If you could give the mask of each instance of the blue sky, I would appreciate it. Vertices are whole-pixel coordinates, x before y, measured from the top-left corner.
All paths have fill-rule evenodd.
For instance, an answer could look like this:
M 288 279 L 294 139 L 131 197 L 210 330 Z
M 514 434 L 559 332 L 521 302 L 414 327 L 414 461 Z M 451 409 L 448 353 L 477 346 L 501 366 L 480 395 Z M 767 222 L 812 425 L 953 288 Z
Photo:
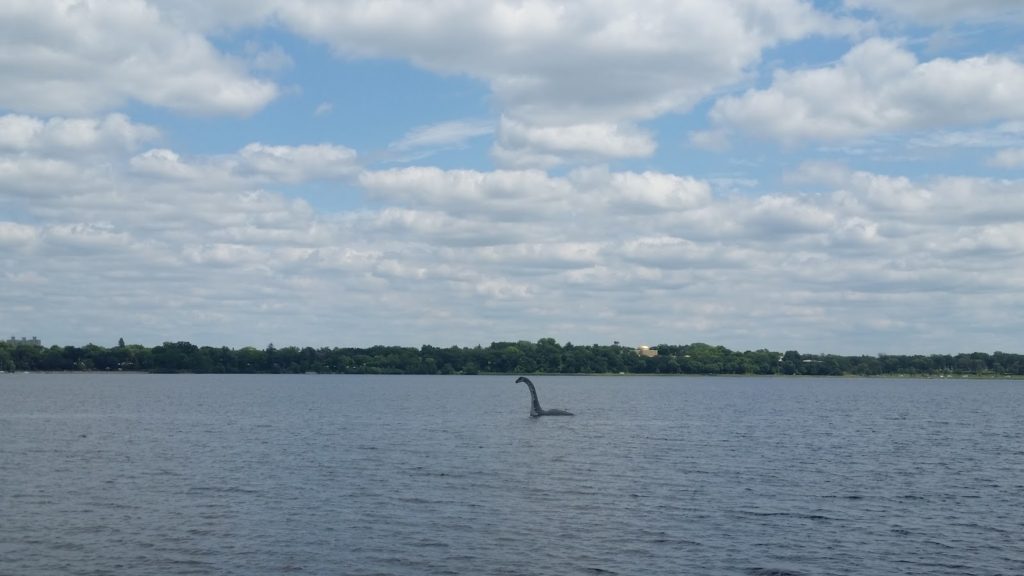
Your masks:
M 831 0 L 695 0 L 683 2 L 208 0 L 12 1 L 0 11 L 0 257 L 0 329 L 58 344 L 177 341 L 233 346 L 462 345 L 551 337 L 563 342 L 644 344 L 706 342 L 736 348 L 872 354 L 1021 350 L 1024 295 L 1024 7 L 1016 0 Z

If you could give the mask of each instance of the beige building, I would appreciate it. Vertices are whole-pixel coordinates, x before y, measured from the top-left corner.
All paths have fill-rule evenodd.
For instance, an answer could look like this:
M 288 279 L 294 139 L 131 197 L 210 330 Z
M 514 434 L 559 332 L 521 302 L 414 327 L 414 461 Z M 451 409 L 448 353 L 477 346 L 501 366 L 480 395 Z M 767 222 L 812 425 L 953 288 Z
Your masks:
M 646 345 L 641 345 L 635 349 L 636 353 L 641 356 L 646 357 L 655 357 L 658 355 L 658 351 L 655 349 L 653 349 Z

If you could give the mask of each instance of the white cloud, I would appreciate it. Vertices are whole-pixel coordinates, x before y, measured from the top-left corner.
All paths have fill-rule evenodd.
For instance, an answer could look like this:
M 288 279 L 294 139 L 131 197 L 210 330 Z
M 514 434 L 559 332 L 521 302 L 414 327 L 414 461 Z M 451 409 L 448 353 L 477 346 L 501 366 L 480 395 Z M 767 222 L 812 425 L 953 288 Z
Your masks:
M 907 141 L 908 147 L 931 148 L 1010 148 L 1024 144 L 1024 122 L 1004 122 L 997 125 L 965 130 L 945 130 L 931 131 L 911 137 Z
M 855 47 L 833 66 L 796 72 L 777 71 L 768 89 L 748 91 L 741 96 L 725 96 L 714 105 L 710 115 L 717 125 L 789 142 L 807 140 L 830 141 L 909 130 L 942 128 L 1024 118 L 1024 66 L 1008 58 L 992 55 L 956 60 L 941 58 L 922 63 L 911 53 L 892 41 L 874 38 Z
M 564 177 L 554 177 L 538 170 L 501 170 L 490 172 L 463 170 L 442 170 L 430 167 L 413 167 L 361 173 L 359 182 L 377 198 L 388 203 L 416 209 L 434 210 L 479 221 L 502 223 L 555 220 L 561 222 L 579 217 L 580 222 L 572 223 L 579 233 L 590 226 L 585 223 L 597 218 L 594 224 L 642 215 L 666 216 L 699 208 L 712 202 L 708 183 L 696 179 L 655 172 L 611 172 L 602 167 L 576 170 Z M 602 237 L 612 237 L 611 230 L 598 228 L 593 232 Z M 553 230 L 559 237 L 569 232 Z
M 226 266 L 258 269 L 264 266 L 267 253 L 265 249 L 253 245 L 218 243 L 196 245 L 187 245 L 183 247 L 182 255 L 187 260 L 195 264 L 204 265 Z
M 499 137 L 493 152 L 496 158 L 504 164 L 520 167 L 536 164 L 542 167 L 551 165 L 567 158 L 583 159 L 647 157 L 654 153 L 656 144 L 651 134 L 632 125 L 606 122 L 585 124 L 533 126 L 502 115 L 500 124 Z
M 275 19 L 307 38 L 328 43 L 342 55 L 406 59 L 423 68 L 445 74 L 466 74 L 488 83 L 505 117 L 495 155 L 505 166 L 547 166 L 563 161 L 563 155 L 607 155 L 613 158 L 646 156 L 655 148 L 652 139 L 633 124 L 673 111 L 685 111 L 715 91 L 742 80 L 767 47 L 817 34 L 853 33 L 860 25 L 831 17 L 798 0 L 701 0 L 682 3 L 662 3 L 641 9 L 625 0 L 564 3 L 536 0 L 527 3 L 507 1 L 485 3 L 405 0 L 387 3 L 360 1 L 342 3 L 317 0 L 298 0 L 276 5 Z
M 494 132 L 493 122 L 485 120 L 458 120 L 417 127 L 405 135 L 399 140 L 389 145 L 389 148 L 398 151 L 405 151 L 424 148 L 441 148 L 465 145 L 466 141 L 476 138 L 489 135 Z
M 641 236 L 623 243 L 620 249 L 621 256 L 628 261 L 637 262 L 645 266 L 662 269 L 690 270 L 695 268 L 702 269 L 715 269 L 728 268 L 738 265 L 744 267 L 749 266 L 751 259 L 756 253 L 748 254 L 741 250 L 730 248 L 718 242 L 696 242 L 688 239 L 666 235 L 657 236 Z
M 1024 220 L 1024 181 L 960 177 L 935 177 L 925 180 L 848 170 L 840 166 L 827 166 L 811 164 L 804 167 L 800 180 L 824 184 L 832 190 L 832 200 L 845 213 L 851 215 L 887 219 L 893 230 L 906 226 L 924 226 L 933 227 L 994 225 L 1008 221 Z
M 841 351 L 856 336 L 828 330 L 838 323 L 877 335 L 876 320 L 904 326 L 894 334 L 926 335 L 955 314 L 984 314 L 993 304 L 969 295 L 1004 291 L 1021 277 L 1024 182 L 972 178 L 909 179 L 822 165 L 808 166 L 791 186 L 820 186 L 818 194 L 753 189 L 726 197 L 714 195 L 705 181 L 682 175 L 587 168 L 559 177 L 535 170 L 499 171 L 443 170 L 425 167 L 360 172 L 359 181 L 379 207 L 331 214 L 264 187 L 293 179 L 295 172 L 275 165 L 283 158 L 302 166 L 298 146 L 271 153 L 253 146 L 247 154 L 257 170 L 241 171 L 247 153 L 188 158 L 168 149 L 154 149 L 117 164 L 104 180 L 89 175 L 75 192 L 23 201 L 8 195 L 6 201 L 33 215 L 34 225 L 17 219 L 0 222 L 0 243 L 11 268 L 30 270 L 47 286 L 49 313 L 74 319 L 61 329 L 86 335 L 105 313 L 104 330 L 124 330 L 132 338 L 183 338 L 229 345 L 264 344 L 266 339 L 297 344 L 343 344 L 332 325 L 360 326 L 357 343 L 377 342 L 436 343 L 439 324 L 461 342 L 492 338 L 494 321 L 512 338 L 552 334 L 578 342 L 610 338 L 643 341 L 650 335 L 669 341 L 703 340 L 769 346 L 783 333 L 787 346 Z M 33 285 L 1 279 L 14 298 Z M 281 319 L 287 316 L 304 326 L 301 335 Z M 896 341 L 877 342 L 878 349 L 900 349 Z M 962 342 L 977 341 L 980 332 L 966 330 Z M 12 326 L 25 320 L 32 310 L 11 317 Z M 622 325 L 621 314 L 628 315 L 640 329 Z M 799 338 L 811 333 L 828 335 L 814 341 Z
M 137 172 L 167 178 L 195 178 L 199 173 L 197 169 L 182 162 L 181 157 L 173 151 L 168 149 L 151 149 L 130 159 L 129 163 L 132 169 Z
M 513 229 L 515 222 L 498 222 L 471 218 L 461 213 L 452 213 L 427 207 L 410 209 L 397 207 L 388 207 L 374 213 L 357 214 L 346 221 L 360 230 L 360 238 L 365 241 L 396 244 L 395 251 L 410 256 L 417 254 L 436 255 L 436 250 L 441 247 L 470 247 L 502 245 L 521 238 L 523 233 Z
M 36 118 L 27 116 L 9 114 L 0 117 L 0 149 L 19 150 L 29 148 L 36 142 L 39 135 L 43 130 L 44 126 L 43 122 Z
M 496 143 L 491 150 L 491 155 L 498 165 L 507 169 L 549 169 L 557 167 L 566 163 L 568 159 L 560 155 L 540 152 L 526 148 L 507 148 Z
M 0 93 L 0 106 L 16 112 L 50 114 L 86 114 L 109 110 L 132 100 L 191 113 L 251 114 L 276 97 L 277 89 L 273 83 L 250 76 L 243 64 L 219 53 L 203 36 L 166 21 L 158 10 L 141 0 L 127 0 L 116 2 L 69 2 L 53 0 L 10 0 L 0 3 L 0 18 L 4 32 L 0 37 L 0 77 L 5 78 L 5 87 Z
M 244 174 L 253 174 L 267 177 L 277 181 L 294 183 L 308 180 L 341 178 L 354 174 L 358 169 L 356 152 L 348 147 L 328 144 L 293 146 L 269 146 L 258 143 L 253 143 L 244 147 L 237 155 L 237 170 Z
M 960 252 L 977 255 L 983 253 L 1014 256 L 1024 253 L 1024 224 L 1015 222 L 1006 224 L 998 224 L 986 226 L 975 234 L 969 234 L 957 235 L 956 239 L 950 248 L 951 251 Z
M 829 233 L 835 230 L 837 217 L 830 208 L 817 206 L 813 203 L 794 196 L 764 195 L 739 212 L 743 228 L 759 235 L 765 234 L 774 237 L 783 237 L 789 235 L 801 236 L 810 234 Z
M 685 111 L 704 98 L 743 79 L 767 48 L 814 34 L 854 33 L 859 23 L 837 19 L 800 0 L 703 0 L 639 10 L 632 2 L 588 0 L 567 5 L 552 1 L 473 3 L 433 0 L 384 3 L 362 0 L 340 3 L 321 0 L 184 2 L 129 0 L 121 3 L 75 3 L 15 1 L 0 13 L 20 33 L 7 35 L 7 52 L 19 58 L 0 59 L 0 73 L 15 80 L 0 98 L 0 104 L 18 112 L 77 114 L 108 110 L 132 100 L 191 113 L 250 114 L 262 108 L 280 92 L 274 83 L 251 75 L 250 70 L 278 70 L 291 64 L 291 57 L 278 46 L 248 42 L 238 59 L 218 52 L 205 35 L 248 26 L 282 25 L 311 40 L 328 43 L 339 55 L 401 58 L 432 71 L 469 75 L 487 82 L 506 117 L 494 156 L 511 167 L 548 166 L 574 159 L 644 157 L 654 152 L 654 140 L 635 123 L 674 111 Z
M 46 196 L 72 194 L 81 189 L 87 188 L 104 179 L 105 166 L 80 163 L 67 159 L 43 157 L 21 154 L 6 155 L 0 153 L 0 200 L 12 197 L 40 198 Z
M 173 179 L 205 180 L 209 184 L 222 184 L 228 180 L 250 183 L 256 182 L 297 183 L 309 181 L 342 179 L 356 174 L 359 169 L 357 153 L 352 149 L 339 145 L 327 144 L 292 146 L 274 146 L 257 143 L 250 143 L 234 154 L 186 160 L 174 151 L 166 149 L 151 149 L 130 159 L 130 166 L 136 173 Z
M 497 246 L 483 246 L 472 250 L 473 259 L 487 270 L 497 272 L 510 267 L 522 270 L 532 270 L 536 273 L 588 267 L 600 264 L 604 257 L 602 253 L 603 243 L 594 241 L 586 242 L 577 242 L 569 241 L 553 243 L 544 242 L 542 238 L 531 241 L 512 243 L 507 243 Z
M 1001 168 L 1019 168 L 1024 167 L 1024 148 L 1014 148 L 1001 150 L 994 155 L 989 161 L 990 165 Z
M 254 42 L 248 42 L 245 47 L 245 53 L 248 63 L 249 68 L 255 70 L 278 71 L 290 68 L 294 65 L 294 61 L 283 48 L 276 44 L 266 47 L 261 46 Z
M 578 169 L 569 175 L 569 179 L 577 190 L 581 200 L 593 205 L 597 204 L 601 210 L 607 209 L 614 213 L 666 213 L 691 210 L 711 203 L 710 187 L 707 183 L 693 178 L 649 171 L 641 173 L 629 172 L 610 173 L 605 167 Z
M 617 194 L 613 201 L 619 205 L 645 206 L 661 211 L 688 210 L 711 202 L 710 188 L 707 183 L 688 177 L 684 177 L 647 171 L 643 173 L 624 172 L 612 175 L 611 184 Z
M 273 19 L 275 7 L 280 1 L 273 0 L 148 0 L 148 3 L 158 8 L 163 18 L 178 28 L 194 28 L 204 34 L 231 32 L 253 26 L 259 26 Z
M 7 249 L 11 249 L 25 246 L 34 241 L 38 236 L 37 230 L 34 226 L 8 221 L 0 221 L 0 245 Z
M 470 170 L 454 170 L 446 171 L 429 167 L 414 167 L 361 173 L 359 180 L 361 184 L 378 198 L 405 206 L 443 210 L 454 215 L 473 214 L 478 217 L 503 219 L 522 220 L 540 215 L 567 211 L 570 207 L 574 191 L 568 183 L 536 170 L 483 172 Z
M 127 232 L 118 230 L 113 225 L 104 223 L 100 224 L 79 222 L 67 224 L 57 224 L 47 227 L 45 231 L 45 240 L 58 245 L 66 245 L 73 246 L 80 255 L 84 251 L 115 249 L 128 246 L 131 242 L 131 237 Z
M 152 140 L 159 136 L 159 131 L 150 126 L 133 123 L 123 114 L 110 114 L 102 118 L 52 118 L 46 121 L 32 116 L 9 114 L 0 117 L 0 151 L 30 151 L 52 154 L 62 151 L 77 153 L 98 152 L 114 150 L 132 151 L 144 142 Z

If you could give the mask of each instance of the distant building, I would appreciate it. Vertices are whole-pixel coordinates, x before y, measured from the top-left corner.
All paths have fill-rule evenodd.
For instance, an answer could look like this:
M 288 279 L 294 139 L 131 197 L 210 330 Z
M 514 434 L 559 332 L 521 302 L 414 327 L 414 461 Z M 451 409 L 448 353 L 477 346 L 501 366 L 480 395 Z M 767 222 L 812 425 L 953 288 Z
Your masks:
M 650 346 L 642 345 L 635 349 L 636 353 L 640 356 L 645 357 L 654 357 L 658 356 L 658 351 L 649 347 Z
M 13 336 L 8 339 L 4 342 L 9 346 L 32 346 L 41 347 L 42 345 L 41 341 L 37 337 L 27 338 L 23 337 L 19 338 Z

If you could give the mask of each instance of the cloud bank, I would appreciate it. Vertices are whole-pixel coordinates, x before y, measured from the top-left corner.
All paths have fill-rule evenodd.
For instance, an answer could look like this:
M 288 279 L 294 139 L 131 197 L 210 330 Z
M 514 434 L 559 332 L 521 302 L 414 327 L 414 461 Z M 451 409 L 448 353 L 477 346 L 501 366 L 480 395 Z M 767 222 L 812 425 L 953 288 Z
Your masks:
M 1024 298 L 1024 180 L 1020 123 L 1024 122 L 1024 68 L 1019 55 L 978 43 L 939 56 L 918 51 L 927 34 L 958 17 L 960 26 L 1018 25 L 1014 2 L 948 2 L 944 11 L 920 1 L 892 5 L 862 0 L 829 7 L 799 0 L 651 1 L 641 10 L 627 2 L 290 1 L 78 2 L 6 2 L 0 16 L 0 167 L 0 284 L 7 300 L 0 321 L 10 331 L 60 343 L 186 340 L 219 345 L 472 344 L 553 336 L 562 341 L 647 343 L 703 341 L 743 347 L 846 353 L 927 353 L 1020 348 L 1024 327 L 1014 313 Z M 315 75 L 397 61 L 442 79 L 471 79 L 480 85 L 490 116 L 446 110 L 411 118 L 396 132 L 365 138 L 353 119 L 384 105 L 312 91 L 306 53 L 319 50 L 330 65 Z

